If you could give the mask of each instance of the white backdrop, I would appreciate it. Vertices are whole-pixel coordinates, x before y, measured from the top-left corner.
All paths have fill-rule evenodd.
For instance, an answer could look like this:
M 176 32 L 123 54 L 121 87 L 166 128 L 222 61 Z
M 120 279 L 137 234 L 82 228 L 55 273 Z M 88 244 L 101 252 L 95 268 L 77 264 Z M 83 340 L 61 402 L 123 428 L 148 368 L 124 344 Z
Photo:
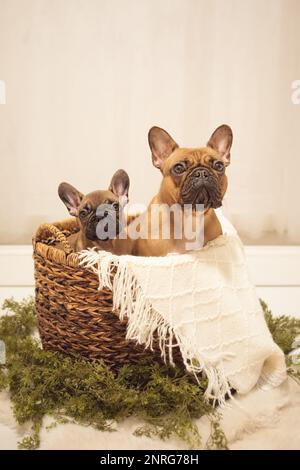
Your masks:
M 179 143 L 189 146 L 203 145 L 215 127 L 224 122 L 230 124 L 235 132 L 226 209 L 246 240 L 254 242 L 300 243 L 300 212 L 298 207 L 300 171 L 300 106 L 292 103 L 292 82 L 300 78 L 300 1 L 293 0 L 0 0 L 0 78 L 6 84 L 6 105 L 0 105 L 0 243 L 29 243 L 31 235 L 38 223 L 55 220 L 66 215 L 65 209 L 57 195 L 57 186 L 61 180 L 69 181 L 84 192 L 107 186 L 112 173 L 119 167 L 125 168 L 131 176 L 131 201 L 147 202 L 157 190 L 160 179 L 159 173 L 151 166 L 146 133 L 153 124 L 165 127 Z

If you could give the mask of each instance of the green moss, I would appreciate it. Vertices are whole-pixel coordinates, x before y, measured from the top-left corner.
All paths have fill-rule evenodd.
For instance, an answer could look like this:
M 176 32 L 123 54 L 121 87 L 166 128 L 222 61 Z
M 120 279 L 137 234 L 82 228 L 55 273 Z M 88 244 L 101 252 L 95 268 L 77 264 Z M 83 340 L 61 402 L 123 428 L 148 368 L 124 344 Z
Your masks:
M 261 304 L 264 311 L 266 321 L 268 325 L 270 331 L 274 340 L 280 347 L 286 355 L 290 353 L 292 349 L 292 344 L 294 340 L 300 333 L 300 319 L 298 319 L 284 315 L 277 317 L 273 317 L 271 312 L 266 303 L 261 300 Z
M 182 369 L 176 369 L 145 362 L 132 366 L 123 366 L 116 375 L 101 361 L 88 361 L 81 357 L 73 358 L 57 353 L 42 350 L 38 340 L 32 337 L 36 324 L 34 303 L 32 299 L 19 303 L 8 299 L 2 307 L 13 314 L 0 318 L 0 337 L 6 344 L 6 364 L 0 370 L 0 387 L 9 389 L 14 414 L 18 423 L 33 422 L 32 435 L 25 438 L 20 444 L 20 448 L 36 448 L 39 444 L 39 429 L 46 414 L 52 416 L 55 422 L 63 422 L 69 420 L 86 425 L 90 425 L 100 430 L 114 430 L 114 424 L 129 416 L 135 416 L 142 419 L 145 425 L 137 430 L 135 434 L 158 435 L 164 440 L 174 435 L 187 442 L 190 447 L 199 447 L 200 437 L 193 420 L 206 414 L 215 419 L 215 409 L 203 398 L 207 380 L 202 381 L 199 387 L 192 378 Z
M 11 313 L 0 318 L 0 339 L 4 341 L 6 346 L 6 364 L 0 367 L 0 390 L 9 389 L 14 414 L 18 423 L 32 422 L 32 433 L 20 442 L 19 447 L 25 449 L 38 448 L 40 430 L 45 415 L 53 416 L 53 425 L 69 421 L 92 426 L 100 430 L 115 430 L 115 423 L 131 416 L 139 417 L 145 423 L 135 431 L 136 435 L 158 436 L 162 439 L 168 439 L 173 436 L 183 440 L 191 448 L 198 448 L 202 442 L 194 420 L 206 414 L 211 421 L 211 433 L 205 448 L 227 448 L 226 438 L 220 427 L 220 417 L 212 405 L 203 398 L 207 383 L 205 379 L 200 379 L 200 387 L 184 369 L 167 367 L 147 362 L 132 366 L 123 366 L 118 373 L 114 373 L 101 361 L 89 361 L 81 357 L 72 358 L 57 352 L 42 351 L 39 341 L 32 336 L 36 328 L 36 319 L 33 298 L 19 303 L 12 300 L 5 301 L 3 308 Z M 286 354 L 290 352 L 292 343 L 300 328 L 300 321 L 286 317 L 273 318 L 267 307 L 263 304 L 267 321 L 273 337 Z

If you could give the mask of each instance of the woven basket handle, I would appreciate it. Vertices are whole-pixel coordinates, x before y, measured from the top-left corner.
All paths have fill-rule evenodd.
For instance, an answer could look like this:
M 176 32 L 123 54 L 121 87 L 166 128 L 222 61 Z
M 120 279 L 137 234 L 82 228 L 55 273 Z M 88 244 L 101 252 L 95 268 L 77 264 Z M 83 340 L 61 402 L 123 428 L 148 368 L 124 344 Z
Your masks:
M 44 238 L 45 240 L 45 234 L 48 233 L 54 236 L 55 240 L 62 244 L 64 251 L 68 254 L 74 252 L 67 239 L 67 238 L 61 230 L 54 225 L 50 224 L 43 224 L 41 225 L 40 225 L 36 233 L 35 238 L 35 242 L 43 241 Z

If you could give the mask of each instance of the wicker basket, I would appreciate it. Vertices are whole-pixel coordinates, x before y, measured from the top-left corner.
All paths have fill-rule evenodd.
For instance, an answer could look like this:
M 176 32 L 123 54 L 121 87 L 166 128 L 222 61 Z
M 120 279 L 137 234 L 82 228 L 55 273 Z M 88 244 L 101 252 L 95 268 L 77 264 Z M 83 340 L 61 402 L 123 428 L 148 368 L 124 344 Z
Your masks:
M 79 354 L 90 359 L 97 359 L 101 358 L 109 365 L 115 368 L 127 363 L 136 363 L 149 357 L 154 361 L 162 362 L 157 342 L 153 351 L 146 350 L 141 346 L 125 339 L 126 331 L 126 322 L 121 322 L 116 313 L 112 313 L 112 292 L 106 289 L 98 291 L 98 277 L 94 273 L 79 265 L 78 254 L 73 252 L 67 240 L 68 235 L 79 230 L 75 219 L 68 220 L 52 224 L 44 224 L 39 227 L 33 241 L 36 290 L 36 307 L 38 318 L 39 331 L 44 349 L 64 352 L 70 355 Z M 181 363 L 178 348 L 174 356 Z M 54 246 L 58 241 L 63 249 Z

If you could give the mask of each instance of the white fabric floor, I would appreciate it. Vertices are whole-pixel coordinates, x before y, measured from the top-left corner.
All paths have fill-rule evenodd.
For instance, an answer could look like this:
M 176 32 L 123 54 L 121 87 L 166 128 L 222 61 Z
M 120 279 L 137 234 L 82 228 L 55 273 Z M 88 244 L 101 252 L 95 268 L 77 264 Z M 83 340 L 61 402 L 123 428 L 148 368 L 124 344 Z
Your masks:
M 222 427 L 225 432 L 229 442 L 229 448 L 233 450 L 240 449 L 274 449 L 300 449 L 300 387 L 289 379 L 278 388 L 269 391 L 255 390 L 247 395 L 228 402 L 222 412 Z M 134 419 L 128 419 L 118 426 L 116 432 L 101 432 L 89 427 L 71 424 L 60 425 L 48 431 L 44 428 L 51 423 L 51 418 L 46 418 L 41 435 L 41 449 L 91 449 L 106 450 L 121 449 L 132 450 L 168 449 L 177 450 L 186 448 L 182 443 L 175 440 L 164 442 L 157 439 L 151 439 L 144 437 L 134 437 L 133 432 L 141 423 Z M 29 426 L 17 426 L 11 411 L 9 399 L 7 392 L 1 392 L 0 397 L 0 449 L 17 449 L 17 443 L 29 431 Z M 209 425 L 207 419 L 203 418 L 198 421 L 199 429 L 205 443 L 209 432 Z

